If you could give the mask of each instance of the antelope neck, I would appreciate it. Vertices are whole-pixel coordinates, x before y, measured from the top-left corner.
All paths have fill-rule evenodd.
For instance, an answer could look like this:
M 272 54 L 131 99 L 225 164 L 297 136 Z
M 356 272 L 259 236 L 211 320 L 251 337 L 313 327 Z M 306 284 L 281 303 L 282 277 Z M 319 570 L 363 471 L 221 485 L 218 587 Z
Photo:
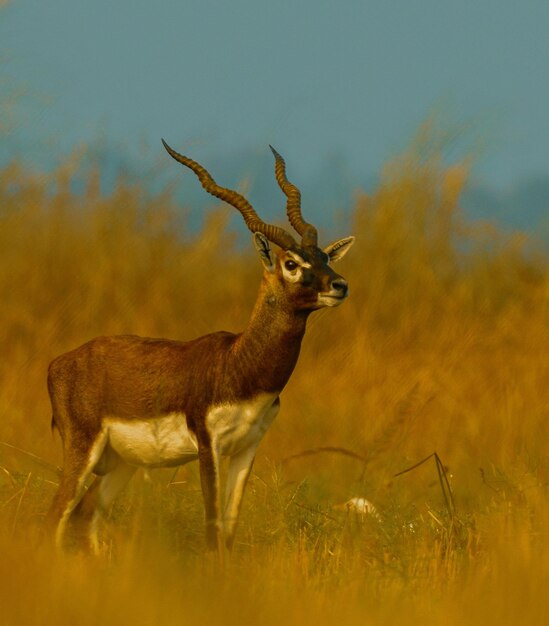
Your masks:
M 237 339 L 234 346 L 235 365 L 244 376 L 257 380 L 261 391 L 280 392 L 289 379 L 298 359 L 302 339 L 305 332 L 308 313 L 294 311 L 279 301 L 267 283 L 263 283 L 247 327 Z

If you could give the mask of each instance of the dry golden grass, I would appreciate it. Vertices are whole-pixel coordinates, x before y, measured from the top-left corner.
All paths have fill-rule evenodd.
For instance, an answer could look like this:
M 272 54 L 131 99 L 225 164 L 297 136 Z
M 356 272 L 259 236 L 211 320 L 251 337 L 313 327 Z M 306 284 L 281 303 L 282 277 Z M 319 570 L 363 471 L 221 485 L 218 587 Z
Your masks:
M 0 354 L 0 619 L 3 624 L 178 624 L 182 623 L 459 624 L 542 624 L 547 620 L 549 435 L 549 264 L 547 256 L 522 235 L 504 235 L 491 226 L 466 223 L 459 210 L 459 197 L 468 175 L 466 163 L 444 168 L 437 153 L 414 148 L 386 168 L 375 194 L 357 196 L 353 229 L 358 241 L 340 268 L 351 284 L 351 298 L 339 309 L 316 314 L 311 320 L 299 365 L 282 397 L 282 413 L 262 444 L 246 497 L 234 555 L 223 575 L 204 557 L 202 507 L 196 466 L 156 473 L 150 482 L 139 475 L 116 504 L 104 533 L 105 553 L 101 559 L 59 558 L 42 538 L 42 519 L 55 489 L 61 444 L 49 431 L 50 413 L 45 384 L 46 365 L 56 355 L 100 334 L 130 333 L 186 339 L 217 329 L 240 330 L 246 322 L 259 282 L 261 268 L 250 246 L 239 251 L 225 225 L 229 209 L 212 210 L 201 233 L 183 237 L 184 214 L 168 196 L 149 198 L 140 187 L 120 182 L 111 197 L 101 194 L 96 171 L 88 172 L 86 193 L 76 196 L 69 189 L 79 163 L 71 162 L 50 177 L 32 176 L 15 164 L 0 172 Z M 436 451 L 445 465 L 456 508 L 447 506 L 433 458 L 409 473 L 393 476 Z M 336 506 L 355 496 L 364 496 L 375 504 L 380 515 L 363 517 Z M 321 448 L 351 450 L 361 459 Z

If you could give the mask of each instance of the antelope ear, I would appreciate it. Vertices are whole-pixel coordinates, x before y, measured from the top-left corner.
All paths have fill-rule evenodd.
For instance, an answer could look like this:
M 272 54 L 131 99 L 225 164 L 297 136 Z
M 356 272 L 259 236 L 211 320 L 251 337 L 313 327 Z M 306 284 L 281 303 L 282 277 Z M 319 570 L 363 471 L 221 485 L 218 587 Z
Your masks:
M 350 236 L 332 243 L 325 248 L 324 251 L 329 257 L 330 261 L 337 261 L 343 257 L 346 254 L 353 244 L 355 240 L 355 236 Z
M 259 254 L 262 263 L 264 267 L 268 272 L 273 273 L 275 269 L 275 258 L 270 246 L 268 239 L 260 232 L 254 232 L 254 244 Z

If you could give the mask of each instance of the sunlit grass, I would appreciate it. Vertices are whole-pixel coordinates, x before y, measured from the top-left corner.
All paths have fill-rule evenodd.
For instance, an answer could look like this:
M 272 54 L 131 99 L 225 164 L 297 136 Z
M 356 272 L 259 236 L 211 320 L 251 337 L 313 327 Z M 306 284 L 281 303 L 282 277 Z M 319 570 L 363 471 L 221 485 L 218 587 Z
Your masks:
M 0 172 L 0 328 L 0 603 L 0 619 L 4 624 L 227 623 L 505 624 L 544 623 L 548 571 L 549 261 L 523 234 L 503 234 L 492 226 L 467 223 L 459 209 L 459 196 L 468 176 L 467 163 L 444 167 L 438 153 L 413 149 L 386 167 L 375 194 L 357 197 L 354 215 L 355 248 L 338 267 L 351 284 L 351 297 L 341 308 L 314 315 L 310 322 L 300 362 L 283 396 L 281 414 L 262 444 L 246 495 L 234 554 L 223 575 L 205 556 L 200 486 L 196 467 L 154 472 L 149 481 L 140 472 L 115 505 L 103 532 L 104 552 L 98 560 L 58 557 L 43 536 L 42 521 L 55 489 L 61 444 L 51 433 L 45 377 L 48 362 L 58 354 L 100 334 L 129 333 L 186 339 L 217 329 L 237 331 L 245 326 L 262 271 L 251 246 L 240 251 L 226 225 L 229 208 L 210 212 L 204 231 L 191 235 L 184 230 L 184 213 L 168 195 L 151 199 L 140 187 L 121 180 L 109 198 L 101 193 L 96 171 L 89 171 L 84 195 L 70 192 L 78 161 L 70 162 L 49 178 L 30 175 L 15 164 Z M 405 474 L 394 476 L 435 451 L 439 455 L 452 489 L 456 509 L 449 509 L 433 459 Z M 356 495 L 374 502 L 378 516 L 356 514 L 342 505 Z M 325 242 L 350 233 L 326 233 Z

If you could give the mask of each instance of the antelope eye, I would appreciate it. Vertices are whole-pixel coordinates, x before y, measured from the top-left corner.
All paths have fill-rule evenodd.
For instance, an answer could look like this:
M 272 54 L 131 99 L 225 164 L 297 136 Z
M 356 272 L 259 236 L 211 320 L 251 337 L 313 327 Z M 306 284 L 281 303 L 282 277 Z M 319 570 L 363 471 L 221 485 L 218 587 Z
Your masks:
M 297 263 L 291 260 L 287 260 L 285 263 L 285 268 L 289 271 L 293 271 L 298 267 Z

